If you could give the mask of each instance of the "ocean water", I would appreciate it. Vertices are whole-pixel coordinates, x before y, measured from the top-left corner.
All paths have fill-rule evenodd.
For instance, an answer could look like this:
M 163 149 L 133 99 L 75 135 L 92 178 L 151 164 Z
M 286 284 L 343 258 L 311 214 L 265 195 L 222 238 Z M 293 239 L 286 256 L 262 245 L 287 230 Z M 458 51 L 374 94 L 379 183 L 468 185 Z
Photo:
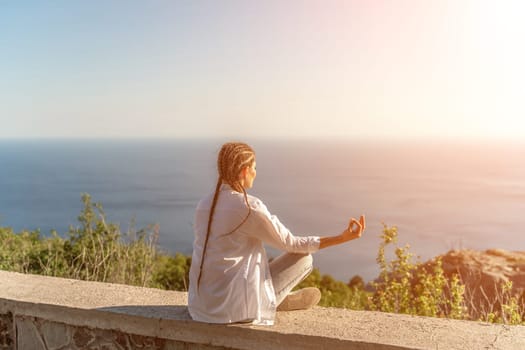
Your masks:
M 499 248 L 525 251 L 525 144 L 505 142 L 493 143 L 383 142 L 272 141 L 257 140 L 251 143 L 257 154 L 257 177 L 250 193 L 261 198 L 275 215 L 297 235 L 330 235 L 340 233 L 346 226 L 350 217 L 366 214 L 368 227 L 362 239 L 315 253 L 315 264 L 321 271 L 345 281 L 358 273 L 368 281 L 378 275 L 375 260 L 383 224 L 398 227 L 400 244 L 410 243 L 412 253 L 424 260 L 452 249 L 465 248 L 478 249 Z M 191 254 L 193 211 L 199 199 L 213 190 L 216 179 L 215 158 L 222 141 L 210 140 L 4 140 L 0 142 L 0 226 L 11 226 L 15 231 L 39 229 L 47 235 L 52 229 L 64 234 L 70 225 L 78 226 L 77 217 L 81 209 L 80 193 L 89 193 L 94 201 L 102 203 L 109 220 L 120 224 L 123 231 L 127 230 L 133 218 L 139 228 L 156 222 L 160 227 L 159 247 L 167 251 Z M 276 250 L 270 250 L 270 255 L 277 255 Z

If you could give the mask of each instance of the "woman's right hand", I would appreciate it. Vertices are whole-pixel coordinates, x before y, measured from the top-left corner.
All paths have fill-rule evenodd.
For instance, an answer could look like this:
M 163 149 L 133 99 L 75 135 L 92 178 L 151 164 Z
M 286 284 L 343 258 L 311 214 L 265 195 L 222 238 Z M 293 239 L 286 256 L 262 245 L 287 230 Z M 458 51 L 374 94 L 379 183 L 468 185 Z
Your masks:
M 359 238 L 362 234 L 366 227 L 365 215 L 361 215 L 358 222 L 355 218 L 351 218 L 351 219 L 348 226 L 346 230 L 342 232 L 341 236 L 344 241 L 348 241 Z

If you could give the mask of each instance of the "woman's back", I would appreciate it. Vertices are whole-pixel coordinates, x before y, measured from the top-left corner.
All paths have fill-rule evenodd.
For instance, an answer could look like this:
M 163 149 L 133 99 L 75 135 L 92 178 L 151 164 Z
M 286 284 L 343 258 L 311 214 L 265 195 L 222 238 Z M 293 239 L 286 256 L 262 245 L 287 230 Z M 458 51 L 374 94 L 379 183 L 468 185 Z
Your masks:
M 207 244 L 205 257 L 202 266 L 201 277 L 199 282 L 199 268 L 206 236 L 209 214 L 213 195 L 209 195 L 199 202 L 195 216 L 195 240 L 190 275 L 189 308 L 192 317 L 197 320 L 214 323 L 227 323 L 251 320 L 257 320 L 263 323 L 272 319 L 275 311 L 275 299 L 263 244 L 254 234 L 257 226 L 258 215 L 251 215 L 243 225 L 235 229 L 246 216 L 248 211 L 243 194 L 235 191 L 225 184 L 221 190 L 216 206 Z M 259 200 L 249 195 L 248 200 L 253 203 Z

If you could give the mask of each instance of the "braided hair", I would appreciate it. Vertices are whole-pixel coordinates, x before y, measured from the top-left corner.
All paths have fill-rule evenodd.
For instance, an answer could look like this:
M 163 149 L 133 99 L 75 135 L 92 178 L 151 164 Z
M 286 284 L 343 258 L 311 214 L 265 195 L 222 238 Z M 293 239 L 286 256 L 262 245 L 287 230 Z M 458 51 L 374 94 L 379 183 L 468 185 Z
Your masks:
M 227 235 L 237 230 L 248 218 L 251 212 L 246 191 L 240 181 L 240 173 L 245 167 L 253 165 L 255 158 L 255 153 L 249 145 L 239 142 L 230 142 L 224 144 L 219 151 L 217 162 L 218 174 L 218 178 L 208 220 L 207 230 L 202 255 L 197 283 L 197 290 L 199 287 L 202 274 L 202 269 L 214 214 L 220 191 L 220 187 L 224 183 L 228 184 L 233 190 L 243 193 L 248 212 L 246 216 L 234 229 L 227 233 Z

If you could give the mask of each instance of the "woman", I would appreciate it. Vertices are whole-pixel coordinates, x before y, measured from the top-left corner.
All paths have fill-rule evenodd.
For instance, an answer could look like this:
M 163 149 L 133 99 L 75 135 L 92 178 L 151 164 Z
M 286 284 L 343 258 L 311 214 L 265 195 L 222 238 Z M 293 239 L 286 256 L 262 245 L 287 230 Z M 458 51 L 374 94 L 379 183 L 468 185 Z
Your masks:
M 190 276 L 188 308 L 193 320 L 211 323 L 223 323 L 246 322 L 271 325 L 274 321 L 276 310 L 306 309 L 318 304 L 321 292 L 316 288 L 307 288 L 291 293 L 289 292 L 312 271 L 312 258 L 310 253 L 360 237 L 365 228 L 365 219 L 362 215 L 359 220 L 352 218 L 348 227 L 339 235 L 326 237 L 312 236 L 304 237 L 294 236 L 275 216 L 271 215 L 261 200 L 245 192 L 252 187 L 256 174 L 256 162 L 254 150 L 245 143 L 225 143 L 218 154 L 218 179 L 215 192 L 201 200 L 196 208 L 194 232 L 195 236 Z M 287 252 L 269 263 L 263 243 Z

